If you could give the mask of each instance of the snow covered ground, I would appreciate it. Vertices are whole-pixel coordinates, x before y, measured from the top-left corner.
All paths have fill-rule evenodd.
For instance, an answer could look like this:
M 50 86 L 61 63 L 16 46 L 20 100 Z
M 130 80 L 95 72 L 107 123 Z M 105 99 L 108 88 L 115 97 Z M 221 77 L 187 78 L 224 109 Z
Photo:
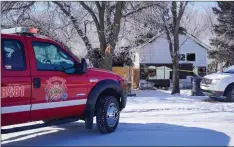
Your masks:
M 205 146 L 234 146 L 234 103 L 207 102 L 208 97 L 192 97 L 188 91 L 182 91 L 182 94 L 173 96 L 169 94 L 171 91 L 148 91 L 134 91 L 137 95 L 137 97 L 129 97 L 128 100 L 127 106 L 121 114 L 120 123 L 115 133 L 105 135 L 99 134 L 97 129 L 95 129 L 88 131 L 84 128 L 83 122 L 78 122 L 63 125 L 44 128 L 2 135 L 2 145 L 17 145 L 28 146 L 26 145 L 48 146 L 57 145 L 62 146 L 83 145 L 81 146 L 92 145 L 102 146 L 107 145 L 130 145 L 141 146 L 145 145 L 149 146 L 162 145 L 180 145 L 194 146 L 198 145 Z

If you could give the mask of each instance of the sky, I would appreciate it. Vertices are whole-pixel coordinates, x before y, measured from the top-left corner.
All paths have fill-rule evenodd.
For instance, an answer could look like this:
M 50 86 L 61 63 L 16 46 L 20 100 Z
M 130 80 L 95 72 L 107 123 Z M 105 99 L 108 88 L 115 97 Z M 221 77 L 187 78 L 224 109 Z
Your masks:
M 194 8 L 200 11 L 204 11 L 204 8 L 209 7 L 215 7 L 216 5 L 216 1 L 195 1 L 197 2 L 193 2 Z

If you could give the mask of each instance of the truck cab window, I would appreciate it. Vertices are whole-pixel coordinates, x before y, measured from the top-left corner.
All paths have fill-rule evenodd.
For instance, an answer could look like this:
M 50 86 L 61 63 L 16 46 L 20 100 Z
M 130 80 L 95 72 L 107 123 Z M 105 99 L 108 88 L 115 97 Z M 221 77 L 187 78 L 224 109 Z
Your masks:
M 40 42 L 33 42 L 33 47 L 35 55 L 37 68 L 39 70 L 62 70 L 73 67 L 74 63 L 74 60 L 69 56 L 61 49 L 53 44 Z
M 24 70 L 26 69 L 25 56 L 23 46 L 21 42 L 17 40 L 8 40 L 3 39 L 2 42 L 2 49 L 3 65 L 6 71 L 7 70 L 12 70 L 17 71 Z

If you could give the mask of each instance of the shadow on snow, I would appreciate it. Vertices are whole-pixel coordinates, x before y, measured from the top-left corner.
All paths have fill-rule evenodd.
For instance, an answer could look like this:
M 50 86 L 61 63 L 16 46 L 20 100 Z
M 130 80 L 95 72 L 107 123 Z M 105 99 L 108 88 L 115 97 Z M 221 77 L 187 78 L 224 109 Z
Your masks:
M 96 128 L 96 127 L 92 130 L 86 130 L 83 123 L 71 123 L 67 124 L 43 129 L 43 132 L 40 128 L 30 132 L 34 132 L 29 134 L 29 131 L 22 132 L 17 134 L 11 133 L 12 137 L 7 138 L 2 140 L 2 146 L 11 146 L 15 145 L 20 146 L 64 146 L 91 145 L 100 146 L 111 145 L 109 146 L 117 145 L 152 146 L 166 145 L 167 146 L 171 145 L 190 146 L 214 146 L 227 146 L 230 140 L 230 137 L 223 133 L 212 130 L 200 128 L 192 127 L 188 127 L 169 124 L 161 123 L 148 123 L 144 124 L 136 123 L 120 123 L 115 133 L 109 134 L 100 134 Z

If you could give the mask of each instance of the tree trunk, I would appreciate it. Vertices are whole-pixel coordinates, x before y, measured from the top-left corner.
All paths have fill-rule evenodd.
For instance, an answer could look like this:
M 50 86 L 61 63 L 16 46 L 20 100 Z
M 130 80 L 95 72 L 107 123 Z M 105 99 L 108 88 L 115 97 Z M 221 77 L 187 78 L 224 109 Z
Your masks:
M 113 60 L 112 62 L 113 57 L 112 59 L 114 52 L 114 51 L 116 44 L 114 41 L 115 40 L 110 40 L 109 44 L 110 42 L 109 46 L 106 46 L 110 48 L 108 49 L 110 50 L 104 49 L 102 53 L 104 58 L 102 58 L 101 63 L 101 68 L 106 69 L 112 71 L 112 64 Z
M 173 75 L 172 79 L 173 85 L 172 93 L 170 94 L 173 94 L 180 93 L 179 80 L 179 74 L 178 69 L 179 71 L 179 65 L 178 58 L 174 60 L 173 61 Z
M 104 56 L 104 57 L 101 62 L 101 68 L 112 71 L 112 55 L 110 53 L 106 53 Z
M 174 47 L 173 60 L 172 58 L 173 64 L 173 85 L 172 94 L 180 93 L 179 76 L 179 32 L 180 20 L 182 16 L 184 9 L 183 11 L 183 7 L 182 9 L 183 3 L 180 3 L 179 15 L 178 13 L 177 15 L 177 5 L 175 1 L 172 2 L 172 7 L 171 9 L 173 17 L 174 35 Z
M 110 50 L 110 52 L 106 52 L 106 47 L 103 51 L 102 49 L 102 54 L 104 54 L 104 58 L 102 60 L 102 68 L 113 71 L 112 70 L 112 59 L 116 45 L 117 41 L 118 41 L 118 37 L 120 29 L 120 23 L 122 15 L 122 11 L 124 3 L 125 2 L 119 1 L 118 1 L 116 5 L 115 15 L 114 17 L 114 21 L 111 25 L 110 18 L 109 19 L 110 15 L 111 14 L 108 8 L 109 7 L 107 4 L 107 28 L 106 28 L 108 32 L 107 35 L 108 33 L 106 40 L 107 46 L 105 47 L 109 46 Z
M 179 68 L 179 26 L 178 28 L 179 24 L 177 23 L 175 27 L 174 34 L 174 55 L 173 55 L 174 57 L 172 61 L 173 61 L 173 85 L 172 94 L 179 93 L 180 93 L 179 80 L 179 70 L 178 72 Z

